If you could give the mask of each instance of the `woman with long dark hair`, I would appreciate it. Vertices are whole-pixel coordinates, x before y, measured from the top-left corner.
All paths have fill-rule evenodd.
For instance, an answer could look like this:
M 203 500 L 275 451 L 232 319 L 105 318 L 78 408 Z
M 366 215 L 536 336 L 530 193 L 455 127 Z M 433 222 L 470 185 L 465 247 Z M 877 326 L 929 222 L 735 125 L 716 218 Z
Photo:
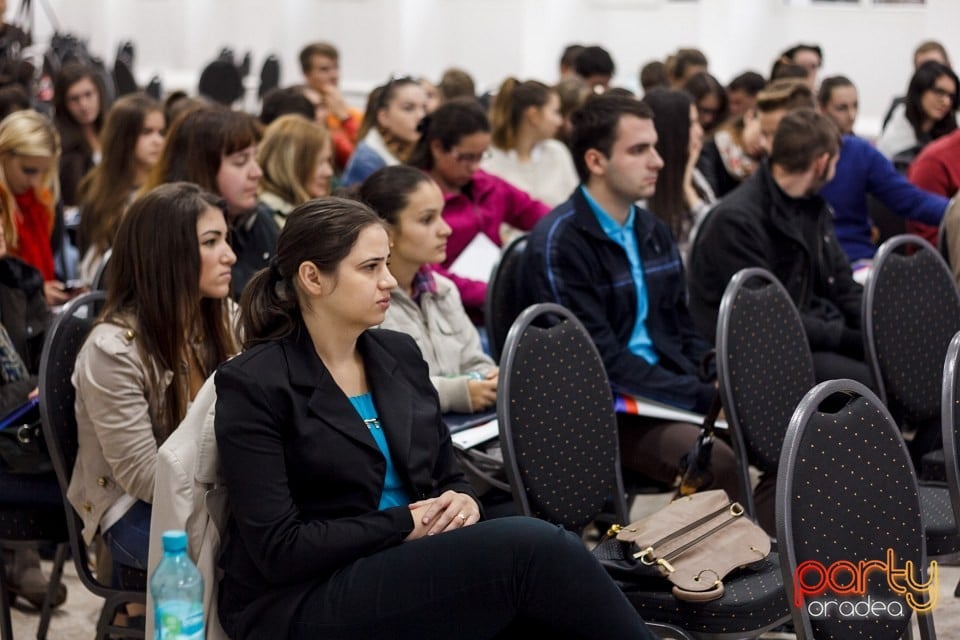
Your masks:
M 100 162 L 102 149 L 99 137 L 109 106 L 106 102 L 106 95 L 99 72 L 93 67 L 76 62 L 69 62 L 63 66 L 54 81 L 54 121 L 61 135 L 63 153 L 60 159 L 60 190 L 63 203 L 67 207 L 79 204 L 79 186 L 82 179 L 94 166 Z
M 219 562 L 225 573 L 219 591 L 219 618 L 229 637 L 293 639 L 325 637 L 429 638 L 465 634 L 471 638 L 536 637 L 561 634 L 583 638 L 653 638 L 634 609 L 575 535 L 539 520 L 513 517 L 483 522 L 478 499 L 458 467 L 428 370 L 413 339 L 394 331 L 369 329 L 383 322 L 396 281 L 387 266 L 391 241 L 378 216 L 363 204 L 335 197 L 307 202 L 290 215 L 280 235 L 276 262 L 253 277 L 241 301 L 245 352 L 218 368 L 215 431 L 231 514 Z
M 877 149 L 894 162 L 898 169 L 904 170 L 925 145 L 957 128 L 956 112 L 959 102 L 960 81 L 952 69 L 936 61 L 928 61 L 920 66 L 911 78 L 904 104 L 896 108 L 877 142 Z
M 227 225 L 222 201 L 193 184 L 177 183 L 161 186 L 134 201 L 119 227 L 107 279 L 106 306 L 78 355 L 74 376 L 79 449 L 67 496 L 83 520 L 83 534 L 88 544 L 99 531 L 108 544 L 114 563 L 114 583 L 119 582 L 118 564 L 146 570 L 149 526 L 158 448 L 180 423 L 190 402 L 216 366 L 238 351 L 232 326 L 229 302 L 231 270 L 235 257 L 227 241 Z

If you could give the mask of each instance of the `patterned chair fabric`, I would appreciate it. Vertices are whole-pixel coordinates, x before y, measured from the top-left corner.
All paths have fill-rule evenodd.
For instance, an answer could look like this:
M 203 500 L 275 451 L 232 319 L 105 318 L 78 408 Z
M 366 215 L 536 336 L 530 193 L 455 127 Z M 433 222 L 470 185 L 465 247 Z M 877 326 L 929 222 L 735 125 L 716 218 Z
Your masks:
M 888 406 L 895 416 L 900 416 L 909 423 L 919 423 L 940 418 L 941 380 L 944 359 L 950 339 L 960 328 L 960 295 L 949 269 L 935 249 L 922 239 L 914 236 L 899 236 L 886 242 L 879 250 L 866 284 L 863 324 L 866 333 L 867 355 Z M 903 255 L 898 251 L 907 248 L 915 251 L 910 255 Z
M 795 406 L 815 383 L 812 357 L 801 319 L 788 293 L 775 277 L 765 269 L 744 269 L 731 279 L 721 303 L 716 339 L 718 376 L 724 408 L 740 464 L 741 483 L 745 497 L 751 495 L 747 463 L 764 472 L 775 472 L 779 463 L 783 437 Z M 749 509 L 753 513 L 752 500 Z
M 951 520 L 956 530 L 956 523 L 960 522 L 960 331 L 951 338 L 943 368 L 941 412 L 941 421 L 945 458 L 945 472 L 949 494 Z M 960 583 L 958 583 L 956 595 L 960 596 Z
M 523 309 L 521 288 L 522 278 L 518 275 L 523 255 L 527 245 L 527 237 L 523 235 L 514 239 L 504 248 L 499 262 L 493 271 L 487 288 L 484 313 L 491 354 L 495 361 L 500 361 L 507 334 L 511 326 Z
M 835 380 L 819 384 L 804 397 L 791 421 L 784 443 L 777 489 L 777 521 L 783 576 L 791 600 L 795 600 L 794 581 L 797 566 L 805 562 L 819 562 L 826 572 L 835 562 L 886 561 L 888 548 L 894 551 L 896 568 L 902 569 L 908 560 L 916 570 L 911 576 L 918 580 L 921 566 L 926 571 L 927 557 L 916 476 L 900 431 L 879 399 L 863 385 L 849 380 Z M 825 593 L 818 595 L 802 595 L 802 605 L 792 609 L 799 638 L 835 639 L 864 638 L 900 638 L 909 626 L 913 611 L 904 597 L 890 589 L 885 569 L 871 572 L 864 582 L 867 591 L 862 595 Z M 869 596 L 873 602 L 898 603 L 903 615 L 841 616 L 839 605 L 818 604 L 832 600 L 858 602 Z M 932 614 L 918 616 L 923 638 L 934 637 Z M 851 583 L 851 571 L 840 571 L 836 583 L 842 586 Z M 804 578 L 802 583 L 813 586 L 822 574 L 815 571 Z
M 508 338 L 500 373 L 504 392 L 498 394 L 498 416 L 505 462 L 516 502 L 524 513 L 579 531 L 610 503 L 614 504 L 622 521 L 626 514 L 619 468 L 618 438 L 612 395 L 602 362 L 587 332 L 571 313 L 558 305 L 537 305 L 522 312 Z M 550 315 L 560 321 L 546 329 L 533 323 L 545 321 Z
M 583 325 L 565 308 L 552 304 L 539 304 L 523 311 L 508 334 L 501 367 L 501 383 L 497 404 L 504 458 L 516 502 L 523 514 L 539 517 L 578 532 L 611 502 L 620 522 L 627 517 L 620 466 L 616 421 L 610 387 L 599 355 Z M 681 602 L 672 595 L 665 580 L 663 590 L 652 591 L 622 583 L 621 587 L 630 601 L 651 626 L 669 630 L 666 637 L 752 638 L 786 620 L 789 614 L 775 552 L 764 561 L 726 579 L 724 597 L 708 603 Z
M 66 306 L 48 333 L 41 358 L 40 373 L 40 406 L 44 435 L 61 488 L 65 495 L 78 451 L 77 427 L 74 408 L 75 392 L 71 379 L 77 355 L 106 297 L 103 291 L 95 291 L 73 300 Z M 145 603 L 146 573 L 132 569 L 124 571 L 124 584 L 143 585 L 143 591 L 126 591 L 114 589 L 98 580 L 94 575 L 88 561 L 87 548 L 82 536 L 82 524 L 71 504 L 65 498 L 64 502 L 72 554 L 78 575 L 86 588 L 96 595 L 106 599 L 97 626 L 97 638 L 106 638 L 108 634 L 120 638 L 143 638 L 143 631 L 112 626 L 113 618 L 118 607 L 129 602 Z

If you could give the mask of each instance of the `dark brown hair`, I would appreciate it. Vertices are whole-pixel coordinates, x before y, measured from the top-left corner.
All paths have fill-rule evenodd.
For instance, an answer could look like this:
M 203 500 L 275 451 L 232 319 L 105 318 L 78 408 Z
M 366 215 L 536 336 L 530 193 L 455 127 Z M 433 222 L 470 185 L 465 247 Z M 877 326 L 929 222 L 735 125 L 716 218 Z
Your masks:
M 485 112 L 475 99 L 461 98 L 444 103 L 420 122 L 421 135 L 408 160 L 409 165 L 428 171 L 434 168 L 434 159 L 430 144 L 435 140 L 439 141 L 443 150 L 448 151 L 458 144 L 462 138 L 480 132 L 489 132 L 491 128 Z
M 60 133 L 63 149 L 72 149 L 80 145 L 86 150 L 91 151 L 81 128 L 70 113 L 66 103 L 66 95 L 72 86 L 83 79 L 90 79 L 97 92 L 99 101 L 99 111 L 93 126 L 98 134 L 101 130 L 107 109 L 106 94 L 101 77 L 95 68 L 76 62 L 67 62 L 55 77 L 53 102 L 54 110 L 54 121 Z
M 301 325 L 302 315 L 296 282 L 300 264 L 310 261 L 323 274 L 334 274 L 342 260 L 350 253 L 361 231 L 371 225 L 382 225 L 380 218 L 366 205 L 358 201 L 335 197 L 326 197 L 309 201 L 295 208 L 287 218 L 278 238 L 276 258 L 273 265 L 256 273 L 244 289 L 240 300 L 244 345 L 248 349 L 258 344 L 286 337 Z
M 516 147 L 518 133 L 525 111 L 531 107 L 543 107 L 556 92 L 545 84 L 535 80 L 520 82 L 515 78 L 509 77 L 501 85 L 491 107 L 490 118 L 492 129 L 492 143 L 501 150 L 510 150 Z
M 788 112 L 780 122 L 773 140 L 770 162 L 779 166 L 789 173 L 795 174 L 805 172 L 814 160 L 824 153 L 834 156 L 839 152 L 841 141 L 840 133 L 834 122 L 829 118 L 809 108 L 800 108 Z
M 236 340 L 230 324 L 228 300 L 202 298 L 199 290 L 200 254 L 197 232 L 197 220 L 202 213 L 211 208 L 223 210 L 224 201 L 192 184 L 180 182 L 160 186 L 141 197 L 130 206 L 119 227 L 107 276 L 107 301 L 101 319 L 120 324 L 133 324 L 138 348 L 151 378 L 161 378 L 164 371 L 173 371 L 173 376 L 153 426 L 158 442 L 162 442 L 177 426 L 185 415 L 189 397 L 189 381 L 181 365 L 189 348 L 188 339 L 201 339 L 198 356 L 204 375 L 208 375 L 229 356 L 237 352 Z M 153 379 L 153 385 L 159 389 L 159 379 Z
M 423 182 L 433 182 L 429 175 L 415 168 L 402 165 L 383 167 L 370 175 L 360 186 L 357 192 L 357 198 L 367 205 L 391 226 L 395 226 L 399 224 L 398 215 L 408 205 L 410 196 Z
M 329 58 L 335 62 L 339 62 L 339 53 L 337 48 L 332 44 L 325 42 L 316 42 L 306 46 L 300 51 L 299 58 L 302 72 L 305 74 L 310 71 L 312 64 L 312 59 L 317 56 L 321 56 Z

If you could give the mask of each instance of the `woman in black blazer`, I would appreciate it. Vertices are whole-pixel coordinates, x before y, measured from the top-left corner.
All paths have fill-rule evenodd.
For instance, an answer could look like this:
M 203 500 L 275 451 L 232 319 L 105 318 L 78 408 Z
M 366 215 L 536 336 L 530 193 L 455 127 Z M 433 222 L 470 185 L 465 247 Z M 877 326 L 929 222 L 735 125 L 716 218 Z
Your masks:
M 247 352 L 222 366 L 217 374 L 216 436 L 232 514 L 221 552 L 220 621 L 232 638 L 488 638 L 552 632 L 563 637 L 652 638 L 639 616 L 575 535 L 531 518 L 509 518 L 480 523 L 480 505 L 457 465 L 427 368 L 414 341 L 401 333 L 367 329 L 382 322 L 395 281 L 387 268 L 389 242 L 379 217 L 363 205 L 333 197 L 302 204 L 291 214 L 280 236 L 275 264 L 252 279 L 241 301 Z

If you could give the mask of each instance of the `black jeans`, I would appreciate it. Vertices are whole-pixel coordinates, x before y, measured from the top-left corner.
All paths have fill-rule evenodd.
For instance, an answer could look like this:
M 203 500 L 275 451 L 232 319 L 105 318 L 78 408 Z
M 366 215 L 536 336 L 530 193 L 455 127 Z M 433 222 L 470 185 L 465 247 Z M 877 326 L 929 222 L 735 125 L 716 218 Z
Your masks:
M 293 621 L 291 637 L 297 639 L 409 638 L 418 640 L 447 637 L 463 640 L 521 637 L 654 639 L 637 613 L 576 536 L 560 528 L 532 518 L 512 517 L 483 522 L 472 526 L 406 543 L 356 561 L 313 589 L 299 609 Z

